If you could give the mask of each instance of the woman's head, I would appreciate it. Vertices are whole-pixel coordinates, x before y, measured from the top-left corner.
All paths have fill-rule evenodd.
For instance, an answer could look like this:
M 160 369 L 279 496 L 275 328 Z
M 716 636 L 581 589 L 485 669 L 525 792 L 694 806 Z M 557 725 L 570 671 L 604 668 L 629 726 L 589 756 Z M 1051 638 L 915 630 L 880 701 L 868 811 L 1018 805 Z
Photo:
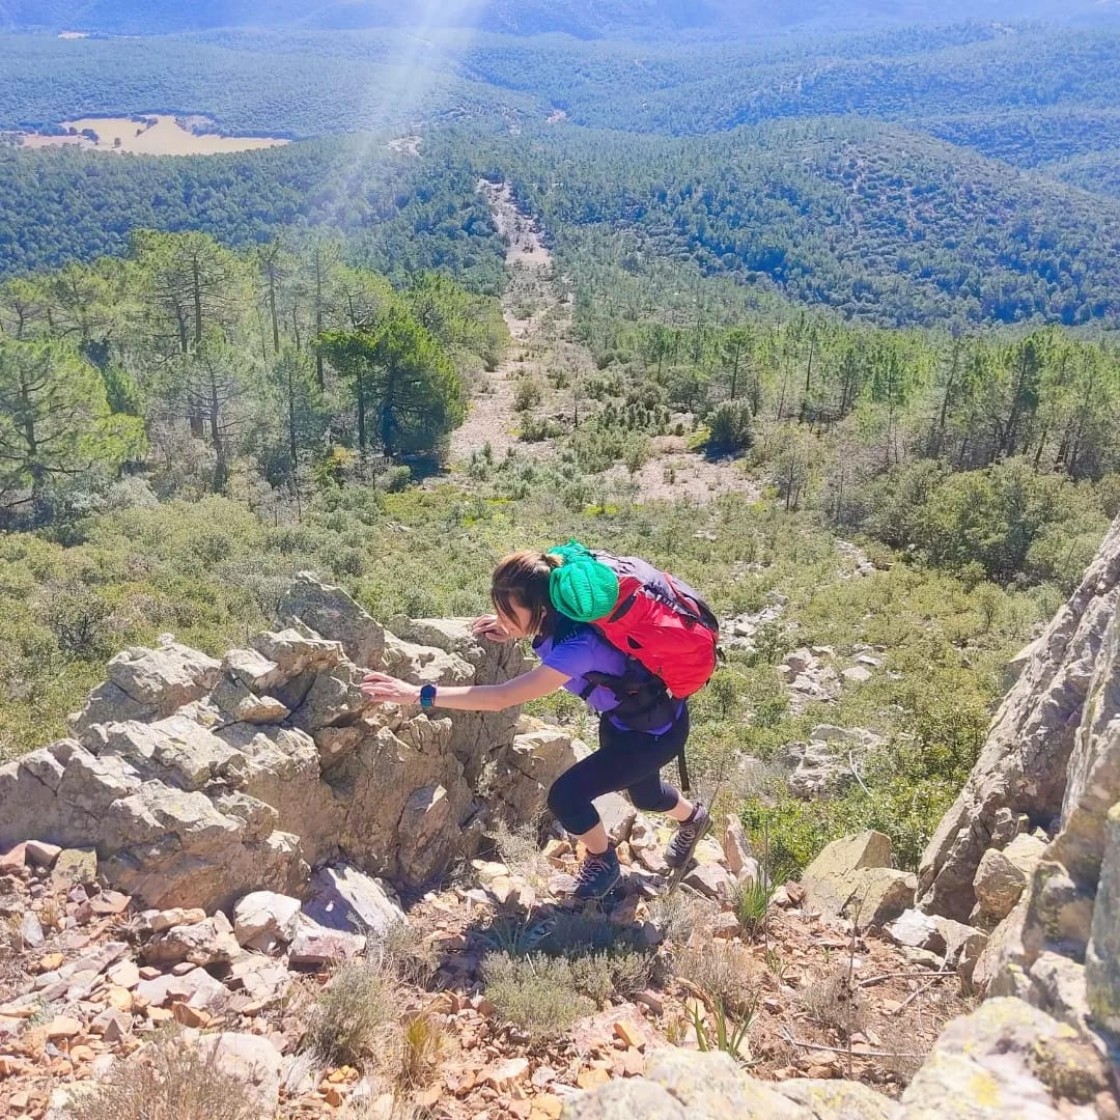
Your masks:
M 499 619 L 514 638 L 533 636 L 547 631 L 554 611 L 550 596 L 550 579 L 552 572 L 562 563 L 559 556 L 532 550 L 524 550 L 507 555 L 493 571 L 491 586 L 491 599 Z

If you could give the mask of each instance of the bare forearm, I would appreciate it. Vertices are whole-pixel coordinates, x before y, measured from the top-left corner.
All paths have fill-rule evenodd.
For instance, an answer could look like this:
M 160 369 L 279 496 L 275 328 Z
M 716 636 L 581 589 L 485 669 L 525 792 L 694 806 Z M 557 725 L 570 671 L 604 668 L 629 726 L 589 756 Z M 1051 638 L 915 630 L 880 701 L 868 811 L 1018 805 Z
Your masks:
M 517 701 L 509 697 L 509 690 L 501 685 L 473 685 L 469 686 L 438 686 L 433 707 L 469 711 L 498 711 L 514 705 Z

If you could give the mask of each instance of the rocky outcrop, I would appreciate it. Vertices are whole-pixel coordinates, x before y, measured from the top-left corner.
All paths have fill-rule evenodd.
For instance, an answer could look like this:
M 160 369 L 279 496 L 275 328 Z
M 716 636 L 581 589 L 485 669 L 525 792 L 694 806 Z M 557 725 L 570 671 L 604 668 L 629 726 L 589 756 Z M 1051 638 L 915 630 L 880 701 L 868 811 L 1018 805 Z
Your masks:
M 1120 690 L 1120 521 L 1116 522 L 1077 592 L 1030 650 L 1020 676 L 994 721 L 987 743 L 964 792 L 941 825 L 923 860 L 919 905 L 924 911 L 957 917 L 970 907 L 976 920 L 992 932 L 974 972 L 975 984 L 993 996 L 1018 996 L 1076 1029 L 1103 1052 L 1115 1047 L 1120 1026 L 1120 940 L 1120 885 L 1116 882 L 1120 860 Z
M 1017 999 L 987 1001 L 976 1013 L 953 1021 L 942 1033 L 929 1057 L 897 1103 L 858 1083 L 804 1080 L 762 1083 L 744 1074 L 726 1054 L 660 1050 L 649 1059 L 645 1078 L 614 1082 L 567 1104 L 563 1120 L 626 1120 L 639 1115 L 646 1120 L 683 1120 L 687 1117 L 748 1117 L 761 1120 L 1013 1120 L 1026 1116 L 1036 1120 L 1114 1115 L 1115 1101 L 1109 1089 L 1109 1073 L 1101 1057 L 1070 1028 Z
M 359 688 L 364 668 L 379 665 L 410 680 L 450 683 L 499 682 L 521 670 L 524 656 L 517 646 L 475 642 L 465 621 L 396 622 L 401 637 L 385 631 L 345 593 L 303 572 L 281 601 L 281 629 L 258 635 L 246 649 L 232 650 L 220 661 L 165 638 L 156 649 L 129 649 L 111 661 L 108 679 L 72 719 L 73 735 L 0 768 L 0 851 L 27 839 L 95 850 L 99 873 L 108 884 L 154 907 L 227 907 L 252 890 L 304 897 L 310 867 L 341 858 L 364 872 L 416 887 L 442 872 L 454 858 L 471 852 L 488 821 L 520 822 L 542 811 L 547 785 L 574 759 L 577 746 L 555 729 L 516 734 L 517 712 L 439 715 L 369 705 Z
M 923 858 L 919 877 L 920 907 L 966 922 L 977 901 L 973 884 L 982 856 L 992 846 L 1000 847 L 998 832 L 999 816 L 1026 814 L 1032 824 L 1053 832 L 1069 824 L 1074 803 L 1084 794 L 1100 732 L 1073 754 L 1082 721 L 1096 726 L 1115 718 L 1117 686 L 1097 691 L 1101 697 L 1085 721 L 1086 702 L 1120 593 L 1120 519 L 1114 525 L 1080 586 L 1025 656 L 1026 664 L 995 718 L 983 750 L 963 791 L 937 830 Z M 1099 844 L 1088 835 L 1084 870 L 1100 865 Z

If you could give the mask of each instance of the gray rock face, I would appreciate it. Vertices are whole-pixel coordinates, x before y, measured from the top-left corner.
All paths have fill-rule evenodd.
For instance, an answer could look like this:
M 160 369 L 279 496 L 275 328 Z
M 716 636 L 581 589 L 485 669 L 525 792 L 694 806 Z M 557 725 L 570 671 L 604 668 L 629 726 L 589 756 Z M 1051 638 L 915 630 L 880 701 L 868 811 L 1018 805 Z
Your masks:
M 1094 1018 L 1107 1031 L 1120 1038 L 1120 802 L 1109 813 L 1105 854 L 1099 879 L 1089 946 L 1086 958 L 1086 975 L 1088 998 Z
M 954 1020 L 946 1027 L 928 1058 L 902 1096 L 900 1120 L 973 1120 L 1030 1117 L 1034 1120 L 1053 1120 L 1070 1115 L 1094 1116 L 1096 1111 L 1068 1113 L 1069 1106 L 1091 1106 L 1098 1094 L 1107 1091 L 1108 1078 L 1104 1063 L 1091 1047 L 1079 1039 L 1075 1031 L 1017 999 L 991 999 L 971 1015 Z
M 460 855 L 470 855 L 489 819 L 520 823 L 541 811 L 549 783 L 576 757 L 570 738 L 552 729 L 515 742 L 516 713 L 455 713 L 453 718 L 370 704 L 359 690 L 364 666 L 378 663 L 411 679 L 456 683 L 500 683 L 526 666 L 518 646 L 475 642 L 465 621 L 402 623 L 407 641 L 389 635 L 344 593 L 304 573 L 283 600 L 285 629 L 259 634 L 246 649 L 232 650 L 221 662 L 167 639 L 155 650 L 130 649 L 112 660 L 108 680 L 73 720 L 74 735 L 0 767 L 0 851 L 29 839 L 69 848 L 89 847 L 91 865 L 111 886 L 161 910 L 179 906 L 227 909 L 252 890 L 304 897 L 309 867 L 343 859 L 360 871 L 421 887 Z
M 965 922 L 976 902 L 973 884 L 981 858 L 990 846 L 1000 810 L 1028 814 L 1033 823 L 1045 825 L 1060 821 L 1068 827 L 1080 805 L 1079 817 L 1100 821 L 1108 807 L 1095 798 L 1092 774 L 1100 766 L 1120 769 L 1120 762 L 1101 763 L 1102 731 L 1116 716 L 1120 689 L 1115 680 L 1115 626 L 1108 644 L 1113 650 L 1106 670 L 1101 656 L 1120 596 L 1120 522 L 1118 518 L 1080 586 L 1034 645 L 1026 665 L 996 715 L 984 748 L 963 791 L 938 828 L 923 857 L 919 879 L 919 906 Z M 1077 850 L 1062 856 L 1080 864 L 1078 881 L 1100 866 L 1100 825 L 1074 825 Z M 1096 730 L 1084 735 L 1075 754 L 1078 731 L 1083 722 Z M 1098 699 L 1086 708 L 1091 686 Z M 1101 674 L 1111 675 L 1113 685 L 1104 684 Z M 1120 799 L 1120 791 L 1113 791 L 1112 800 Z
M 384 629 L 341 589 L 321 583 L 313 573 L 301 572 L 290 585 L 280 602 L 280 617 L 287 623 L 300 623 L 322 635 L 330 635 L 333 640 L 340 642 L 348 659 L 361 669 L 377 669 L 381 667 L 386 638 Z

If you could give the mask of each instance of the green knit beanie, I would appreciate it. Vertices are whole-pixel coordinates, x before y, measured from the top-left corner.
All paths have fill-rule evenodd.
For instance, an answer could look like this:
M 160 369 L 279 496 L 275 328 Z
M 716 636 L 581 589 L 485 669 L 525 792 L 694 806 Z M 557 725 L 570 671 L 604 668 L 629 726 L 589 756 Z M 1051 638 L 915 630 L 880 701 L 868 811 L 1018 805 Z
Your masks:
M 619 582 L 614 572 L 595 558 L 584 546 L 573 540 L 566 545 L 553 549 L 550 553 L 562 557 L 562 564 L 550 574 L 549 592 L 552 605 L 565 616 L 579 622 L 590 622 L 604 617 L 615 607 L 619 593 Z

